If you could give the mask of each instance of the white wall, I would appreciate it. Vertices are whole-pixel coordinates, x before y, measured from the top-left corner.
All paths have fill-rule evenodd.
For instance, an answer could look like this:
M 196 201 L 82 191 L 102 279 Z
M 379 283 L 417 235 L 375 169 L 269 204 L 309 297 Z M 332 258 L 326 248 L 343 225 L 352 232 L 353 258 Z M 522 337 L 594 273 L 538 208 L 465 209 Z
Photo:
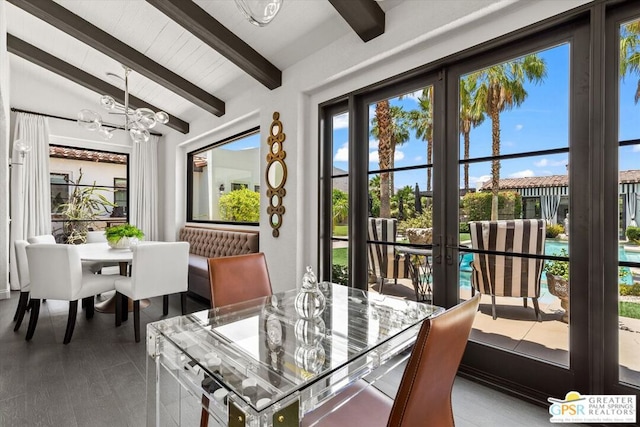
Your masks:
M 383 35 L 365 44 L 352 32 L 283 71 L 283 86 L 272 91 L 254 88 L 227 102 L 225 115 L 221 118 L 209 117 L 191 123 L 191 133 L 186 137 L 179 135 L 168 135 L 164 155 L 165 197 L 175 203 L 166 203 L 164 229 L 166 236 L 174 236 L 185 221 L 186 186 L 185 177 L 186 152 L 260 124 L 263 152 L 266 157 L 266 140 L 273 112 L 278 111 L 287 137 L 283 145 L 289 174 L 286 186 L 287 194 L 283 201 L 286 209 L 279 237 L 273 239 L 266 215 L 267 201 L 263 190 L 260 248 L 266 254 L 273 285 L 275 291 L 296 287 L 307 264 L 317 270 L 318 118 L 318 104 L 344 94 L 436 60 L 588 2 L 584 0 L 532 1 L 527 0 L 487 1 L 468 0 L 449 3 L 459 5 L 449 13 L 440 14 L 440 19 L 449 19 L 448 23 L 433 21 L 433 2 L 407 0 L 386 14 L 386 29 Z M 263 181 L 266 161 L 261 164 Z M 261 188 L 266 189 L 265 183 L 261 181 Z

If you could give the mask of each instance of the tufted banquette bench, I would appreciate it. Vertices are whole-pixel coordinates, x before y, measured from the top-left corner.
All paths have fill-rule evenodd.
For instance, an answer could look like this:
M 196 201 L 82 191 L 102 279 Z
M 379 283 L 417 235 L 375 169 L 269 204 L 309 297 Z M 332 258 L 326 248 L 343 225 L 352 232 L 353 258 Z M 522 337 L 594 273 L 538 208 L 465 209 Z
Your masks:
M 192 227 L 181 227 L 178 240 L 190 242 L 188 285 L 188 290 L 198 296 L 210 300 L 210 290 L 207 259 L 211 258 L 259 252 L 259 232 Z

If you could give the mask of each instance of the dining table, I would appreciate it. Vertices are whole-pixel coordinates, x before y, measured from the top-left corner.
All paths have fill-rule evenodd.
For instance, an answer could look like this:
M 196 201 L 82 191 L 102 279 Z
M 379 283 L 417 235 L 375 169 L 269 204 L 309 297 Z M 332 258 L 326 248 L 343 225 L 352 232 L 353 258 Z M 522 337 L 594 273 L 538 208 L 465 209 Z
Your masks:
M 373 381 L 409 356 L 409 348 L 415 341 L 419 329 L 424 320 L 442 313 L 444 309 L 433 305 L 402 299 L 323 281 L 312 298 L 301 290 L 294 289 L 241 303 L 162 320 L 147 324 L 147 426 L 221 425 L 226 426 L 298 426 L 305 414 L 317 408 L 351 384 L 363 378 Z M 323 299 L 322 310 L 300 310 L 301 303 Z
M 127 277 L 129 265 L 133 259 L 133 253 L 130 248 L 118 249 L 110 247 L 107 242 L 96 242 L 77 245 L 80 255 L 81 261 L 111 263 L 109 264 L 118 263 L 119 269 L 119 274 Z M 115 294 L 95 304 L 95 310 L 99 312 L 108 313 L 115 313 Z M 148 300 L 142 300 L 140 308 L 145 308 L 150 304 Z M 133 311 L 133 301 L 129 300 L 128 307 L 128 311 Z

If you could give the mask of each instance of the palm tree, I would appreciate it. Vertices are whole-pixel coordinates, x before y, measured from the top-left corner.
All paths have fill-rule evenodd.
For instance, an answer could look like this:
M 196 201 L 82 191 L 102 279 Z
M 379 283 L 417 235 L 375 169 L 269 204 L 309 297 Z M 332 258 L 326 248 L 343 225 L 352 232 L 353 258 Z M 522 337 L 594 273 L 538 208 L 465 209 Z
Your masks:
M 427 145 L 427 164 L 432 164 L 433 121 L 433 86 L 428 86 L 422 90 L 421 94 L 418 98 L 419 109 L 408 112 L 408 119 L 410 127 L 416 131 L 416 137 L 425 141 Z M 432 170 L 430 166 L 427 170 L 427 191 L 431 191 L 431 182 Z
M 640 75 L 640 21 L 636 21 L 626 24 L 621 27 L 620 46 L 619 52 L 620 56 L 619 64 L 620 68 L 620 78 L 623 79 L 628 74 L 636 74 Z M 634 99 L 636 104 L 637 104 L 640 99 L 640 80 L 639 78 Z
M 464 140 L 464 160 L 469 159 L 470 141 L 470 132 L 472 128 L 478 126 L 484 121 L 485 117 L 483 106 L 476 95 L 477 89 L 477 81 L 471 74 L 460 79 L 460 132 L 463 136 Z M 464 163 L 464 190 L 468 191 L 469 187 L 469 163 Z
M 521 58 L 490 67 L 472 74 L 471 78 L 477 80 L 478 84 L 476 95 L 479 103 L 484 106 L 485 111 L 492 121 L 492 163 L 492 196 L 491 217 L 492 221 L 498 219 L 498 197 L 500 173 L 500 161 L 494 158 L 500 155 L 500 113 L 522 104 L 528 95 L 524 87 L 525 81 L 539 83 L 546 77 L 546 62 L 535 54 L 530 54 Z
M 390 159 L 393 155 L 391 148 L 391 115 L 389 101 L 384 100 L 376 103 L 375 112 L 375 119 L 377 123 L 378 150 L 379 158 L 379 168 L 386 172 L 381 172 L 380 177 L 380 217 L 390 217 L 389 178 L 389 172 L 385 171 L 389 169 L 390 163 Z
M 406 142 L 409 138 L 408 127 L 406 121 L 406 115 L 403 109 L 398 106 L 390 106 L 388 100 L 376 103 L 376 115 L 372 120 L 372 124 L 371 135 L 378 138 L 379 142 L 378 150 L 379 154 L 379 166 L 381 170 L 393 169 L 394 165 L 394 156 L 396 147 Z M 393 174 L 388 172 L 381 172 L 381 206 L 380 217 L 390 217 L 390 197 L 392 194 L 394 186 L 393 179 Z M 384 116 L 379 116 L 379 114 L 388 114 L 388 117 Z M 383 138 L 388 138 L 388 140 L 383 141 Z

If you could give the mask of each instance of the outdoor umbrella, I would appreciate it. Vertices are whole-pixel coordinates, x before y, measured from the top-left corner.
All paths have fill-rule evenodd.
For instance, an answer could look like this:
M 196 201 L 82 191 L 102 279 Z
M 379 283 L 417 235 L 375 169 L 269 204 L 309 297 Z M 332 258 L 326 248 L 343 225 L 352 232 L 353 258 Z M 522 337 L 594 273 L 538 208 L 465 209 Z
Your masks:
M 420 190 L 418 184 L 419 183 L 416 183 L 414 192 L 415 202 L 415 210 L 416 214 L 422 214 L 422 205 L 421 201 Z

